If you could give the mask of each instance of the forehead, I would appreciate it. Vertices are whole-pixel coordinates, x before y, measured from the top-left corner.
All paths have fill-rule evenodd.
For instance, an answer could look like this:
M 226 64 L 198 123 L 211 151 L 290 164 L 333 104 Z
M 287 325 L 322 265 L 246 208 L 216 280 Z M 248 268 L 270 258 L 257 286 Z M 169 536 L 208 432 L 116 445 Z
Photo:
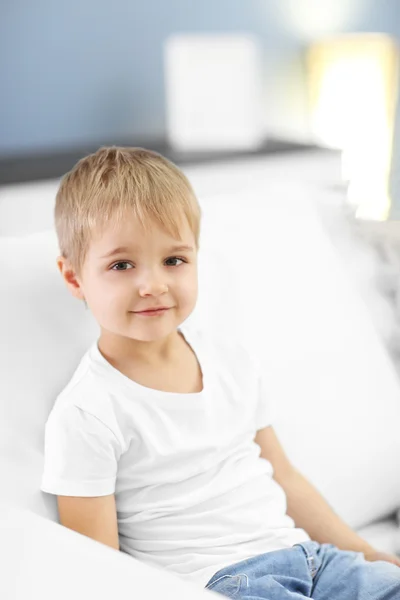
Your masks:
M 177 222 L 179 234 L 178 238 L 174 237 L 170 234 L 160 225 L 154 222 L 148 223 L 143 227 L 139 221 L 134 217 L 130 217 L 120 223 L 111 225 L 104 228 L 99 235 L 92 240 L 91 247 L 91 251 L 97 258 L 106 257 L 116 253 L 117 249 L 121 252 L 130 250 L 139 252 L 144 251 L 149 248 L 163 250 L 177 246 L 189 246 L 194 248 L 194 236 L 185 218 Z

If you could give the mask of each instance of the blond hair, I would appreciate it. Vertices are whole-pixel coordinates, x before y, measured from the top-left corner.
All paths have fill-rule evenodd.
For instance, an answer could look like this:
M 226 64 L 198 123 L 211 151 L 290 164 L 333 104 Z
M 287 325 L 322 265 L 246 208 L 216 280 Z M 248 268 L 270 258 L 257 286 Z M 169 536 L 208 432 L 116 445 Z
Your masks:
M 199 245 L 201 210 L 190 182 L 178 167 L 159 153 L 139 147 L 124 147 L 113 146 L 101 148 L 94 153 L 82 158 L 62 179 L 56 197 L 54 217 L 60 251 L 80 277 L 91 239 L 102 233 L 107 226 L 120 224 L 129 211 L 138 219 L 145 229 L 153 220 L 176 239 L 180 239 L 179 224 L 181 217 L 185 216 L 194 235 L 197 250 Z

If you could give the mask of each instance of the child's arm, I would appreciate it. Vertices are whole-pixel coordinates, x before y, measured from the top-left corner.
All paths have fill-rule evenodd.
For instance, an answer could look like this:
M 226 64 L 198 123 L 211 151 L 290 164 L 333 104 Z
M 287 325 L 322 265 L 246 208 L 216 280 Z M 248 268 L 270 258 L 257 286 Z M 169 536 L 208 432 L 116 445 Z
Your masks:
M 119 550 L 116 503 L 115 492 L 118 462 L 122 452 L 122 441 L 112 429 L 95 415 L 72 403 L 57 405 L 48 418 L 45 429 L 45 456 L 41 487 L 42 491 L 55 495 L 57 499 L 60 523 L 66 527 L 111 547 Z
M 274 468 L 273 478 L 281 486 L 285 493 L 287 501 L 287 513 L 293 520 L 296 526 L 305 530 L 312 539 L 320 543 L 332 543 L 340 549 L 358 551 L 365 554 L 375 552 L 374 548 L 347 525 L 333 510 L 320 493 L 289 460 L 272 426 L 270 426 L 258 431 L 254 440 L 261 448 L 260 456 L 268 460 Z
M 120 550 L 119 543 L 115 495 L 93 497 L 63 496 L 57 496 L 57 499 L 60 521 L 62 525 L 104 544 L 116 549 Z

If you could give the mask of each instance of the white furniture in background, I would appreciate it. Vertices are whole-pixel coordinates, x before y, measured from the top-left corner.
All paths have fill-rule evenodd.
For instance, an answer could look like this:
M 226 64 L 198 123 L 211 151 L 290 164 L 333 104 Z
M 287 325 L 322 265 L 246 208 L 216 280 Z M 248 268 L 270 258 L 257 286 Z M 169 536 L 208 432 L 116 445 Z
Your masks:
M 263 120 L 262 64 L 260 42 L 253 34 L 207 33 L 175 33 L 166 39 L 164 47 L 164 70 L 167 116 L 167 135 L 169 143 L 176 149 L 184 151 L 210 150 L 217 149 L 231 150 L 238 149 L 253 149 L 262 145 L 266 136 Z
M 186 169 L 198 193 L 203 216 L 199 262 L 199 301 L 191 320 L 224 336 L 237 336 L 256 351 L 268 375 L 276 431 L 293 463 L 317 487 L 336 512 L 369 542 L 384 551 L 400 553 L 400 532 L 395 516 L 400 506 L 400 382 L 365 303 L 315 212 L 315 203 L 322 192 L 322 158 L 310 162 L 299 156 L 299 163 L 290 158 L 275 161 L 275 169 L 266 160 Z M 30 598 L 53 599 L 52 576 L 43 583 L 46 572 L 59 573 L 60 561 L 68 560 L 68 593 L 76 584 L 75 598 L 86 598 L 97 567 L 100 572 L 93 597 L 107 599 L 112 588 L 124 597 L 156 598 L 162 588 L 164 598 L 196 598 L 211 592 L 193 589 L 170 574 L 152 570 L 139 562 L 59 525 L 55 498 L 38 490 L 43 464 L 44 423 L 59 390 L 66 384 L 87 347 L 98 336 L 98 326 L 83 305 L 69 294 L 55 265 L 58 247 L 52 224 L 54 194 L 41 195 L 37 185 L 33 225 L 23 221 L 24 208 L 30 204 L 28 187 L 20 197 L 10 188 L 0 193 L 0 358 L 2 371 L 0 381 L 0 500 L 5 506 L 0 513 L 0 556 L 8 567 L 2 583 L 15 595 L 1 595 L 8 600 L 25 600 L 27 582 L 31 582 Z M 324 175 L 328 179 L 334 176 L 333 161 Z M 12 561 L 3 558 L 11 548 Z

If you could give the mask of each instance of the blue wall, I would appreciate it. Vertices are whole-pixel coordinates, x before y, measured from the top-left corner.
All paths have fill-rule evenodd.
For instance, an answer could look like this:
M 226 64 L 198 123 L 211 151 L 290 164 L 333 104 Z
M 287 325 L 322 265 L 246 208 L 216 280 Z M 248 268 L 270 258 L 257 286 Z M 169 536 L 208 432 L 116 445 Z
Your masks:
M 167 36 L 174 32 L 249 32 L 260 35 L 266 57 L 265 77 L 274 80 L 284 58 L 298 52 L 298 48 L 318 33 L 355 30 L 364 31 L 372 30 L 400 34 L 400 2 L 396 0 L 203 0 L 196 2 L 185 0 L 114 0 L 110 2 L 103 0 L 2 0 L 0 12 L 0 155 L 24 153 L 32 150 L 65 149 L 88 143 L 97 143 L 134 136 L 150 138 L 163 137 L 165 132 L 165 105 L 162 45 Z M 311 25 L 297 27 L 294 12 L 308 16 Z M 325 17 L 330 14 L 334 17 L 327 26 Z

